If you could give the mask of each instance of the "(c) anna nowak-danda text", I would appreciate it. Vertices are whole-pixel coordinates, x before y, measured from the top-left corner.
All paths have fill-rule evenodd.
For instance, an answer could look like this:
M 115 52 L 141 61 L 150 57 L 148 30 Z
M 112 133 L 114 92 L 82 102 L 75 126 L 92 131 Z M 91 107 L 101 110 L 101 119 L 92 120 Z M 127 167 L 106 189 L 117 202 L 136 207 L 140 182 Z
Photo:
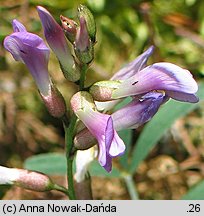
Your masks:
M 18 210 L 18 212 L 23 212 L 32 213 L 37 212 L 35 213 L 42 212 L 54 212 L 58 213 L 63 212 L 116 212 L 116 206 L 108 204 L 104 205 L 103 203 L 100 203 L 100 205 L 95 205 L 86 203 L 85 205 L 78 205 L 80 204 L 72 205 L 64 205 L 48 204 L 47 206 L 45 205 L 29 205 L 21 204 Z

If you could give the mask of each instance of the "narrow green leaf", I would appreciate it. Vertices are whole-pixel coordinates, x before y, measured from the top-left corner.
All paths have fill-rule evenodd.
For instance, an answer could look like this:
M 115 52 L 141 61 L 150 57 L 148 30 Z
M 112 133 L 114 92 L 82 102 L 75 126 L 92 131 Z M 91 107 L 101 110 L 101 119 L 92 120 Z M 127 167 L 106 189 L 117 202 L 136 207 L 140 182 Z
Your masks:
M 24 166 L 26 169 L 33 170 L 41 172 L 45 174 L 52 175 L 65 175 L 66 173 L 66 159 L 64 154 L 56 153 L 48 153 L 44 154 L 41 154 L 33 156 L 29 158 L 24 162 Z
M 199 182 L 196 186 L 195 186 L 190 189 L 181 199 L 184 200 L 204 200 L 204 181 Z
M 197 107 L 199 106 L 199 103 L 194 104 L 178 102 L 174 100 L 170 100 L 167 104 L 163 105 L 156 115 L 153 118 L 144 128 L 137 141 L 135 146 L 133 150 L 132 157 L 131 165 L 129 171 L 132 173 L 134 173 L 138 166 L 145 158 L 152 149 L 157 143 L 163 135 L 167 130 L 175 121 L 177 119 L 184 116 L 189 113 Z M 204 82 L 199 85 L 198 97 L 200 98 L 200 103 L 204 98 Z
M 64 154 L 56 153 L 48 153 L 44 154 L 41 154 L 33 156 L 27 159 L 24 163 L 24 168 L 41 172 L 48 175 L 66 175 L 66 158 Z M 91 163 L 89 170 L 91 175 L 93 176 L 97 176 L 106 177 L 104 176 L 111 177 L 118 177 L 120 176 L 120 172 L 115 168 L 114 167 L 111 173 L 106 172 L 99 164 L 97 160 L 96 160 Z M 75 173 L 76 168 L 74 163 L 73 169 Z

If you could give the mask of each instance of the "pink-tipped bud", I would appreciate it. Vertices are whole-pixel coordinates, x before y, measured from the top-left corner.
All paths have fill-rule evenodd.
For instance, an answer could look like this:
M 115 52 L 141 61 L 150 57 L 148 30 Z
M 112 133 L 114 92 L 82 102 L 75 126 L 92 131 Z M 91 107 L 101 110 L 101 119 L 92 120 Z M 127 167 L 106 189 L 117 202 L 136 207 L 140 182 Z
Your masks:
M 73 97 L 72 97 L 70 102 L 71 104 L 72 109 L 75 113 L 76 115 L 77 113 L 78 112 L 83 110 L 85 111 L 87 109 L 91 109 L 95 110 L 96 109 L 95 106 L 92 96 L 87 92 L 85 91 L 80 91 L 73 95 Z
M 50 178 L 44 174 L 38 172 L 25 170 L 24 169 L 10 168 L 0 166 L 0 184 L 7 184 L 14 185 L 27 189 L 40 192 L 47 191 L 54 189 L 54 185 Z
M 50 86 L 49 93 L 48 95 L 44 95 L 40 93 L 40 94 L 45 105 L 51 116 L 58 118 L 59 118 L 63 117 L 66 112 L 66 106 L 65 101 L 62 95 L 56 87 L 52 84 Z
M 75 44 L 76 44 L 76 49 L 77 49 L 81 52 L 83 52 L 87 50 L 89 48 L 90 44 L 89 36 L 87 31 L 86 22 L 83 16 L 82 18 L 81 16 L 80 21 L 80 27 L 77 32 Z
M 110 81 L 100 81 L 92 85 L 89 91 L 93 98 L 97 101 L 108 101 L 112 100 L 112 95 L 113 91 L 117 89 L 120 84 L 120 81 L 114 81 L 108 80 Z
M 26 189 L 42 192 L 44 191 L 48 191 L 53 189 L 53 184 L 49 177 L 44 174 L 36 172 L 25 170 L 19 170 L 19 179 L 16 180 L 15 183 L 18 186 L 22 187 Z
M 80 28 L 77 29 L 77 31 L 75 43 L 75 53 L 78 59 L 83 63 L 87 64 L 91 62 L 93 60 L 94 56 L 94 52 L 93 45 L 89 37 L 88 31 L 87 30 L 86 21 L 84 17 L 80 17 Z
M 64 16 L 60 15 L 61 25 L 62 23 L 62 29 L 63 29 L 68 40 L 72 43 L 75 41 L 76 37 L 76 36 L 78 25 L 75 21 Z

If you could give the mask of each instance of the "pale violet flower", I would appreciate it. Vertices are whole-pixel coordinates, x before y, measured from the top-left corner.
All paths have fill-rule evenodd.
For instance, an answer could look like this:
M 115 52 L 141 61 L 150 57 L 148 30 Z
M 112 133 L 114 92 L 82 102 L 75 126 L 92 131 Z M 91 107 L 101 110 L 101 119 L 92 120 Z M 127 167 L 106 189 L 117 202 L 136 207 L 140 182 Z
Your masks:
M 48 95 L 48 94 L 50 87 L 50 78 L 48 74 L 48 67 L 49 53 L 50 53 L 49 49 L 45 44 L 43 40 L 38 36 L 32 33 L 26 31 L 26 28 L 19 21 L 15 20 L 13 20 L 12 25 L 13 25 L 14 33 L 13 33 L 5 38 L 4 42 L 4 46 L 12 55 L 16 61 L 20 61 L 24 63 L 28 68 L 36 83 L 38 87 L 38 88 L 43 95 Z
M 47 47 L 42 39 L 38 36 L 34 34 L 27 31 L 23 24 L 16 20 L 13 20 L 12 25 L 13 25 L 14 33 L 6 37 L 4 41 L 4 46 L 12 55 L 16 61 L 20 61 L 26 65 L 35 81 L 38 88 L 41 96 L 48 110 L 51 115 L 58 118 L 63 116 L 66 111 L 66 105 L 64 100 L 61 94 L 53 84 L 48 73 L 48 66 L 49 56 L 50 52 L 48 47 Z
M 110 172 L 112 168 L 112 158 L 123 154 L 125 150 L 125 146 L 123 141 L 122 140 L 118 135 L 113 126 L 113 121 L 111 116 L 107 114 L 104 114 L 99 112 L 95 109 L 94 108 L 93 102 L 89 93 L 85 92 L 78 92 L 72 97 L 71 101 L 71 105 L 72 109 L 80 120 L 81 120 L 88 129 L 93 136 L 97 139 L 99 147 L 99 153 L 98 160 L 101 166 L 105 168 L 108 172 Z
M 113 120 L 114 128 L 118 131 L 125 129 L 134 129 L 142 125 L 148 121 L 155 115 L 159 108 L 161 104 L 162 104 L 168 100 L 169 98 L 164 95 L 164 93 L 154 91 L 156 92 L 150 92 L 141 97 L 133 97 L 132 101 L 120 109 L 116 111 L 111 115 Z
M 135 59 L 126 65 L 113 75 L 110 79 L 111 80 L 124 80 L 131 77 L 137 73 L 138 71 L 143 69 L 146 65 L 149 58 L 152 54 L 154 50 L 154 46 L 150 46 L 150 47 Z M 95 103 L 97 107 L 97 109 L 102 111 L 102 110 L 106 111 L 110 110 L 122 100 L 119 99 L 117 100 L 115 100 L 104 102 L 95 101 Z
M 160 63 L 156 63 L 147 67 L 142 70 L 137 72 L 134 76 L 122 81 L 118 88 L 112 92 L 112 99 L 116 99 L 125 97 L 129 96 L 133 96 L 145 94 L 151 91 L 157 90 L 164 91 L 166 96 L 170 97 L 176 100 L 194 103 L 198 102 L 198 97 L 194 94 L 198 91 L 198 86 L 196 82 L 193 78 L 191 73 L 189 71 L 171 63 L 162 62 Z
M 111 79 L 112 80 L 124 80 L 133 76 L 139 71 L 146 67 L 147 62 L 149 58 L 152 54 L 154 50 L 154 46 L 150 46 L 150 47 L 135 59 L 126 65 L 112 76 Z

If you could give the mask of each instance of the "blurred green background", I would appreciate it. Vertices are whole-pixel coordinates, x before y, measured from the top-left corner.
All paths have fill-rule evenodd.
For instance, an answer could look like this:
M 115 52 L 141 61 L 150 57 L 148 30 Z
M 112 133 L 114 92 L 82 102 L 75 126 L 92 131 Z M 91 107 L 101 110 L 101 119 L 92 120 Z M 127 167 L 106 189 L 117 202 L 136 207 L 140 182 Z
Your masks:
M 60 121 L 50 117 L 41 101 L 33 81 L 25 66 L 13 60 L 10 54 L 4 50 L 2 43 L 5 36 L 12 32 L 11 21 L 15 18 L 22 22 L 30 32 L 33 32 L 43 37 L 42 27 L 36 9 L 37 4 L 47 8 L 58 21 L 61 14 L 70 18 L 76 19 L 76 8 L 81 3 L 87 5 L 93 13 L 97 26 L 97 42 L 95 46 L 95 59 L 88 72 L 87 85 L 99 80 L 107 79 L 124 65 L 135 58 L 151 45 L 155 46 L 155 51 L 148 63 L 163 61 L 172 62 L 191 71 L 196 80 L 201 81 L 204 74 L 204 1 L 198 0 L 130 0 L 55 0 L 21 0 L 17 1 L 11 0 L 0 0 L 0 164 L 13 167 L 22 167 L 23 161 L 31 155 L 47 152 L 63 152 L 63 129 Z M 166 147 L 159 147 L 153 151 L 153 157 L 155 152 L 165 154 L 176 152 L 170 159 L 176 159 L 176 163 L 187 159 L 190 154 L 188 148 L 195 150 L 195 145 L 203 150 L 203 111 L 201 107 L 194 113 L 179 122 L 182 126 L 176 126 L 183 129 L 182 141 L 190 142 L 187 149 L 174 146 L 168 147 L 168 139 L 176 143 L 180 142 L 174 137 L 175 133 L 165 136 Z M 143 199 L 178 199 L 185 191 L 185 185 L 178 186 L 180 179 L 175 185 L 179 187 L 177 191 L 168 187 L 167 182 L 162 180 L 159 186 L 155 186 L 155 191 L 148 192 L 149 188 L 152 183 L 142 178 L 144 184 L 139 187 Z M 69 99 L 73 92 L 73 86 L 64 79 L 61 73 L 55 57 L 52 53 L 49 64 L 49 70 L 55 82 L 65 97 L 68 105 Z M 124 199 L 128 198 L 127 192 L 118 190 L 121 183 L 117 183 L 118 187 L 108 186 L 111 196 L 106 198 L 106 193 L 100 192 L 100 186 L 94 185 L 98 199 L 109 198 Z M 203 167 L 194 177 L 194 183 L 203 178 Z M 204 153 L 194 158 L 189 158 L 198 162 Z M 0 196 L 4 195 L 8 188 L 1 188 Z M 139 170 L 142 174 L 151 168 L 147 167 Z M 109 185 L 108 179 L 103 183 Z M 139 176 L 135 182 L 140 182 Z

